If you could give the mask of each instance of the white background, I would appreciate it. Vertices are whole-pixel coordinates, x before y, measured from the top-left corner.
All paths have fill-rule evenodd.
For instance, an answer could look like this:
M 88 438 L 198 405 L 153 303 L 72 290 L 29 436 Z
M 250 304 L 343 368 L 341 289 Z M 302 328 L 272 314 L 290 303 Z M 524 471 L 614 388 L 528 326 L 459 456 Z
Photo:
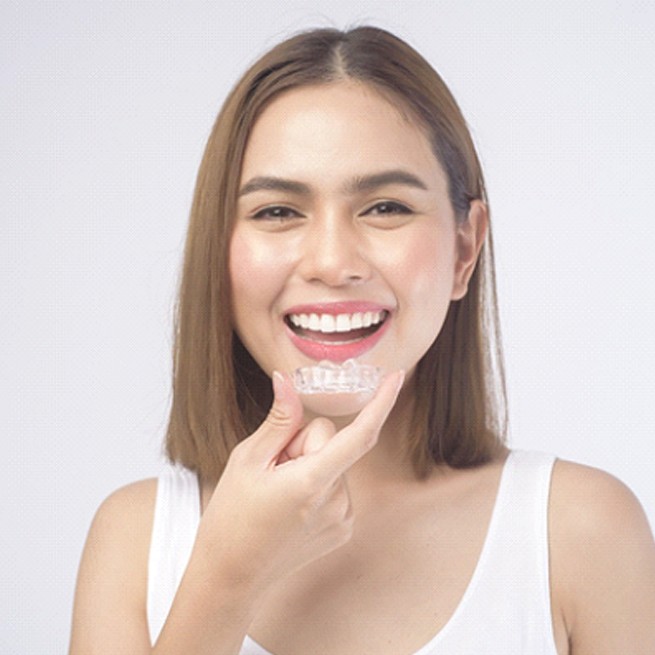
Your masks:
M 66 650 L 76 569 L 88 525 L 100 500 L 119 485 L 157 473 L 170 396 L 171 313 L 192 189 L 203 146 L 221 101 L 244 67 L 286 34 L 303 28 L 369 22 L 391 29 L 415 45 L 443 75 L 469 119 L 486 171 L 493 215 L 510 397 L 512 446 L 538 449 L 609 470 L 631 486 L 655 524 L 655 293 L 653 190 L 655 186 L 655 5 L 649 2 L 559 2 L 371 1 L 203 3 L 195 2 L 19 2 L 0 3 L 1 109 L 0 131 L 1 285 L 0 349 L 2 453 L 0 464 L 0 654 L 58 654 Z

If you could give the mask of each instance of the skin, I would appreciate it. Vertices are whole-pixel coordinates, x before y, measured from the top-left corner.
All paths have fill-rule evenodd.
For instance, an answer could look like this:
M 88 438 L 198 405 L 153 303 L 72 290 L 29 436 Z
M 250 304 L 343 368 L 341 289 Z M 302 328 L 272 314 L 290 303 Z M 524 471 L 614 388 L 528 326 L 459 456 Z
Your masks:
M 428 480 L 416 481 L 402 448 L 412 404 L 412 373 L 419 358 L 440 329 L 449 301 L 463 296 L 486 230 L 486 209 L 474 202 L 466 221 L 457 226 L 448 202 L 443 174 L 422 132 L 372 90 L 349 82 L 284 94 L 263 112 L 247 147 L 242 184 L 258 176 L 280 176 L 304 183 L 307 194 L 255 192 L 241 196 L 231 251 L 231 275 L 236 298 L 234 324 L 244 342 L 265 371 L 289 371 L 308 360 L 289 343 L 280 318 L 291 304 L 324 300 L 369 299 L 392 307 L 391 323 L 382 340 L 362 358 L 389 371 L 377 393 L 356 417 L 325 418 L 308 414 L 287 378 L 273 374 L 275 401 L 266 422 L 234 451 L 218 484 L 202 482 L 203 515 L 191 559 L 161 636 L 153 650 L 149 647 L 145 617 L 147 559 L 156 481 L 143 481 L 117 491 L 101 506 L 91 528 L 80 568 L 73 621 L 71 655 L 130 653 L 236 655 L 246 632 L 273 652 L 297 655 L 329 640 L 332 655 L 374 652 L 380 655 L 415 652 L 446 624 L 462 597 L 482 548 L 505 456 L 477 469 L 455 470 L 437 466 Z M 630 490 L 606 473 L 559 460 L 554 469 L 549 509 L 549 532 L 553 632 L 559 655 L 646 655 L 655 652 L 655 546 L 645 515 Z M 356 194 L 346 192 L 352 179 L 399 166 L 426 181 L 426 190 L 396 184 Z M 394 200 L 411 206 L 413 212 L 380 216 L 379 202 Z M 252 215 L 271 205 L 290 207 L 291 213 L 254 220 Z
M 358 84 L 349 83 L 290 92 L 270 105 L 255 126 L 244 157 L 241 189 L 247 190 L 257 178 L 282 178 L 302 187 L 302 192 L 262 188 L 241 195 L 230 255 L 235 328 L 245 345 L 265 371 L 293 371 L 296 367 L 315 363 L 292 345 L 282 319 L 289 308 L 299 305 L 343 301 L 371 301 L 390 309 L 387 332 L 375 347 L 358 359 L 363 363 L 377 365 L 386 371 L 405 370 L 409 380 L 414 367 L 438 334 L 451 300 L 462 297 L 487 225 L 483 203 L 474 203 L 469 220 L 457 226 L 447 192 L 447 180 L 422 131 L 375 93 Z M 356 180 L 389 171 L 404 171 L 422 182 L 424 189 L 400 181 L 354 191 Z

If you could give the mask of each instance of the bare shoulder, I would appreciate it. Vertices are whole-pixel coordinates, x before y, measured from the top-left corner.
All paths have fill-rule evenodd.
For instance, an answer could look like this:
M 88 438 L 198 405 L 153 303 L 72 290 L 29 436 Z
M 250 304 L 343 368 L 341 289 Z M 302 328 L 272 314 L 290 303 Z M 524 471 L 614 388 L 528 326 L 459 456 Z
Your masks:
M 101 503 L 91 523 L 80 565 L 75 596 L 70 653 L 96 653 L 115 652 L 116 639 L 120 638 L 133 645 L 133 653 L 145 652 L 149 645 L 145 613 L 147 586 L 147 565 L 157 485 L 156 479 L 149 479 L 130 484 L 115 491 Z
M 617 478 L 606 472 L 599 469 L 563 460 L 557 460 L 554 468 L 551 495 L 551 508 L 555 516 L 565 522 L 570 522 L 567 528 L 579 531 L 590 530 L 595 533 L 612 532 L 619 526 L 627 527 L 631 525 L 634 530 L 650 533 L 645 513 L 639 501 L 629 487 Z
M 140 533 L 145 528 L 151 528 L 157 487 L 157 481 L 155 477 L 131 483 L 118 489 L 112 493 L 102 502 L 97 511 L 92 524 L 92 530 L 99 530 L 132 531 L 135 527 Z
M 574 655 L 629 652 L 634 653 L 655 653 L 655 541 L 644 510 L 632 491 L 620 480 L 601 470 L 566 461 L 557 461 L 553 471 L 550 505 L 550 534 L 552 587 L 554 607 L 560 609 L 570 637 Z
M 157 479 L 147 479 L 126 485 L 111 493 L 100 505 L 92 521 L 87 540 L 83 557 L 81 574 L 85 572 L 85 560 L 90 560 L 89 567 L 98 568 L 98 575 L 107 575 L 107 571 L 112 571 L 113 576 L 129 576 L 134 586 L 141 582 L 145 586 L 146 565 L 151 535 L 157 484 Z M 102 567 L 97 566 L 102 561 Z

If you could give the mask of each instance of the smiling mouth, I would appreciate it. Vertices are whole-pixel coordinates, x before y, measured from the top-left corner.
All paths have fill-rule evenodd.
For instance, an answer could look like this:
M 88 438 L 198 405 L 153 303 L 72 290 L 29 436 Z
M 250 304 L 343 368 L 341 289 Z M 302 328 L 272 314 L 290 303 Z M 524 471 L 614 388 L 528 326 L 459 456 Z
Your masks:
M 340 344 L 350 343 L 370 337 L 382 327 L 389 315 L 387 310 L 336 314 L 289 314 L 284 317 L 285 322 L 292 331 L 301 338 L 321 343 Z

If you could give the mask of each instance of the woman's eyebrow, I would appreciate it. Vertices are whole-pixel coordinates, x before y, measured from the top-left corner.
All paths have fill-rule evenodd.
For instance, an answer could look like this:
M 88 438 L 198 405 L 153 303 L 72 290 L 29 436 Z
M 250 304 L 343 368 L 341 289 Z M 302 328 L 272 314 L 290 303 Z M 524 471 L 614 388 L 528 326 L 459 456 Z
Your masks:
M 349 196 L 364 192 L 371 191 L 384 186 L 393 185 L 402 185 L 425 190 L 429 189 L 426 183 L 414 174 L 402 169 L 395 169 L 363 176 L 358 176 L 344 185 L 344 190 Z M 280 191 L 307 196 L 311 195 L 311 189 L 309 185 L 298 181 L 274 176 L 257 176 L 248 181 L 239 191 L 239 197 L 259 191 L 266 190 Z
M 353 195 L 362 192 L 371 191 L 384 186 L 393 185 L 402 185 L 425 190 L 430 190 L 426 183 L 414 174 L 402 169 L 394 169 L 364 176 L 359 176 L 345 186 L 346 192 Z
M 298 195 L 310 195 L 311 191 L 310 187 L 303 183 L 297 181 L 271 176 L 257 176 L 248 181 L 239 191 L 239 197 L 262 190 L 272 190 L 289 192 Z

